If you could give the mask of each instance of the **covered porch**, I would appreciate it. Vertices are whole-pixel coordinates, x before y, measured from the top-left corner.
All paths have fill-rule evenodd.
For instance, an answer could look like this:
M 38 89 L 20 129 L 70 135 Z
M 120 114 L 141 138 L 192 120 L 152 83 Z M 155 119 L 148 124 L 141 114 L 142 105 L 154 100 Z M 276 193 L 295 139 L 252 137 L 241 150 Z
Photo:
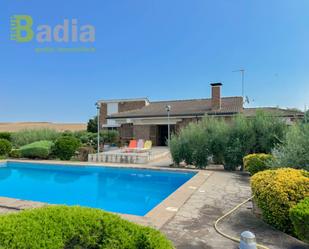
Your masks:
M 143 118 L 121 119 L 117 119 L 116 122 L 120 125 L 119 130 L 120 137 L 123 143 L 128 143 L 132 139 L 138 139 L 151 140 L 154 146 L 166 146 L 168 138 L 168 125 L 170 125 L 170 133 L 172 134 L 178 131 L 182 127 L 193 121 L 197 121 L 197 118 L 187 117 L 170 117 L 169 121 L 166 117 L 153 117 L 151 118 Z

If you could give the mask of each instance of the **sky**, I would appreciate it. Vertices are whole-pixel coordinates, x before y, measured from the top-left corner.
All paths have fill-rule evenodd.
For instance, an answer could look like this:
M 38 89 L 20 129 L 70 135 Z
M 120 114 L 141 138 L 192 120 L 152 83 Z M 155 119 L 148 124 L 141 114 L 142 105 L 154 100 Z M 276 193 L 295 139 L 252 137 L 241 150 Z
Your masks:
M 305 105 L 309 106 L 309 0 L 219 0 L 213 1 L 205 0 L 68 0 L 0 0 L 0 122 L 35 121 L 68 122 L 85 122 L 96 113 L 94 103 L 99 99 L 147 97 L 152 101 L 174 99 L 210 98 L 210 82 L 223 82 L 222 96 L 241 96 L 241 74 L 233 70 L 245 69 L 245 94 L 250 100 L 249 106 L 275 106 L 304 109 Z M 92 25 L 95 29 L 95 41 L 90 43 L 72 42 L 50 42 L 40 43 L 34 38 L 31 42 L 21 43 L 10 40 L 10 18 L 14 15 L 27 15 L 32 17 L 34 34 L 40 25 L 49 25 L 52 29 L 57 25 L 62 25 L 65 19 L 77 19 L 79 29 L 84 25 Z M 35 48 L 50 48 L 73 47 L 95 48 L 95 52 L 36 52 Z

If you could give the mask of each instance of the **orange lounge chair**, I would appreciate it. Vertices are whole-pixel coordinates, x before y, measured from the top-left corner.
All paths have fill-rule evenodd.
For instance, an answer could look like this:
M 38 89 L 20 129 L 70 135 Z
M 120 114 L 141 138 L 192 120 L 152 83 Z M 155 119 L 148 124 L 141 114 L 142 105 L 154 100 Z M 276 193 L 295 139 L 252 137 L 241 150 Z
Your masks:
M 133 149 L 132 148 L 132 152 L 140 152 L 138 151 L 143 150 L 145 142 L 143 139 L 138 139 L 137 143 L 137 147 Z
M 130 140 L 129 145 L 125 150 L 125 152 L 129 152 L 136 149 L 137 147 L 137 140 Z

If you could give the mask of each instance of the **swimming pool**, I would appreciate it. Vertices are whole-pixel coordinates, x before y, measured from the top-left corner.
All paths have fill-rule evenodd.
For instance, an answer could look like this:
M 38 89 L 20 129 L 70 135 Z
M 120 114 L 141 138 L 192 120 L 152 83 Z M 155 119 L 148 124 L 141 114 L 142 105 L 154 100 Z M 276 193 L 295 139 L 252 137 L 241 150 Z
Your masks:
M 0 163 L 0 196 L 35 201 L 46 202 L 52 204 L 60 204 L 85 206 L 102 209 L 113 212 L 143 216 L 196 174 L 193 172 L 178 172 L 172 171 L 108 167 L 67 165 L 15 162 L 10 162 Z

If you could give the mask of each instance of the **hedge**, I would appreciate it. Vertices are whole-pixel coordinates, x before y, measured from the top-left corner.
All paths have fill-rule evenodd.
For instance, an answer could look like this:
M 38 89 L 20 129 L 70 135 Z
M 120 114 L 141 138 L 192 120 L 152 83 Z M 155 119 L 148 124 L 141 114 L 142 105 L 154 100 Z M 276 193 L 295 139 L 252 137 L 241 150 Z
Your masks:
M 306 242 L 309 243 L 309 196 L 292 208 L 290 210 L 290 218 L 292 222 L 294 230 L 294 234 L 295 233 L 297 237 Z
M 257 154 L 250 154 L 244 157 L 243 160 L 244 168 L 252 175 L 260 171 L 262 171 L 270 168 L 269 166 L 269 162 L 272 160 L 273 156 L 269 154 L 259 153 Z
M 229 122 L 220 118 L 208 116 L 197 122 L 192 122 L 180 130 L 173 134 L 170 143 L 171 154 L 175 165 L 179 165 L 182 161 L 189 165 L 193 165 L 199 168 L 203 168 L 212 163 L 219 164 L 223 164 L 226 170 L 236 170 L 240 165 L 243 170 L 243 157 L 251 153 L 270 153 L 274 146 L 282 141 L 286 130 L 287 125 L 279 118 L 275 117 L 271 117 L 262 112 L 257 112 L 256 117 L 248 118 L 243 115 L 238 115 L 231 118 Z
M 44 140 L 36 142 L 23 146 L 19 149 L 21 157 L 34 159 L 32 158 L 46 159 L 48 158 L 51 152 L 51 147 L 53 146 L 53 142 Z
M 292 224 L 289 218 L 289 210 L 306 197 L 309 196 L 309 173 L 305 171 L 288 168 L 281 168 L 283 169 L 271 170 L 267 170 L 257 173 L 251 179 L 251 185 L 254 196 L 258 206 L 261 209 L 264 220 L 271 225 L 280 230 L 286 232 L 292 232 Z
M 116 215 L 112 214 L 96 209 L 78 207 L 58 206 L 50 206 L 41 208 L 29 210 L 3 216 L 0 216 L 0 244 L 2 249 L 10 249 L 14 248 L 19 249 L 59 249 L 66 248 L 113 249 L 170 249 L 174 248 L 171 243 L 158 231 L 151 228 L 141 226 L 122 219 Z
M 0 139 L 0 156 L 5 156 L 9 154 L 12 149 L 12 146 L 10 142 L 6 139 Z

